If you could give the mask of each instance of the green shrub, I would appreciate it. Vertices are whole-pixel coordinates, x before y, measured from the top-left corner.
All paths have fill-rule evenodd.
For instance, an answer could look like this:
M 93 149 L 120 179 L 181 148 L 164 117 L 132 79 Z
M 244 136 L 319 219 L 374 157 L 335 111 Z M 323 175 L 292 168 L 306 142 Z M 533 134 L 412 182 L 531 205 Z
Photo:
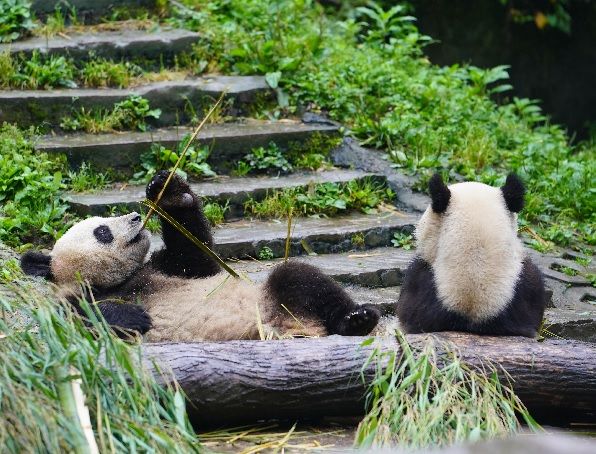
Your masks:
M 90 133 L 110 132 L 110 131 L 126 129 L 137 129 L 141 131 L 146 131 L 148 127 L 146 120 L 151 118 L 158 119 L 161 114 L 161 109 L 150 109 L 149 100 L 137 95 L 130 95 L 128 98 L 115 104 L 113 110 L 89 110 L 82 108 L 78 111 L 73 112 L 72 116 L 61 118 L 60 127 L 65 130 L 72 131 L 83 130 Z
M 57 237 L 70 226 L 69 218 L 66 214 L 67 205 L 60 197 L 60 192 L 63 188 L 62 177 L 63 162 L 51 157 L 44 153 L 36 153 L 30 140 L 33 131 L 23 132 L 14 126 L 5 124 L 0 129 L 0 240 L 11 246 L 20 246 L 29 242 L 49 242 Z
M 30 10 L 31 2 L 26 0 L 0 0 L 0 42 L 7 42 L 13 41 L 30 33 L 36 27 L 32 19 Z
M 280 149 L 276 144 L 272 142 L 266 147 L 260 147 L 252 149 L 251 152 L 246 155 L 242 161 L 246 168 L 256 172 L 273 171 L 290 172 L 293 168 Z M 242 163 L 237 169 L 243 169 Z M 236 173 L 243 174 L 242 170 Z
M 424 178 L 438 169 L 451 176 L 500 185 L 508 172 L 517 171 L 528 185 L 528 202 L 521 221 L 534 225 L 538 234 L 560 245 L 596 244 L 593 182 L 595 177 L 594 145 L 571 146 L 563 128 L 549 123 L 534 101 L 507 98 L 508 78 L 506 67 L 486 69 L 457 65 L 442 67 L 431 64 L 421 50 L 430 39 L 420 34 L 403 6 L 383 11 L 373 4 L 364 9 L 344 8 L 340 14 L 327 12 L 315 2 L 298 0 L 231 0 L 224 2 L 194 0 L 187 3 L 196 9 L 179 11 L 174 23 L 203 32 L 203 39 L 196 49 L 196 57 L 208 62 L 207 66 L 227 73 L 268 75 L 290 96 L 282 99 L 282 109 L 292 112 L 303 106 L 328 113 L 332 118 L 345 124 L 363 144 L 386 149 L 393 165 Z M 495 102 L 490 96 L 501 92 L 502 103 Z
M 158 143 L 153 143 L 148 151 L 142 154 L 140 159 L 141 163 L 141 170 L 134 174 L 133 179 L 136 182 L 147 182 L 157 171 L 173 167 L 178 160 L 181 153 L 190 139 L 190 135 L 186 135 L 178 144 L 175 151 L 168 149 Z M 191 175 L 198 177 L 214 177 L 216 174 L 207 162 L 210 152 L 208 148 L 203 146 L 197 147 L 191 145 L 184 156 L 179 165 L 178 172 L 186 178 Z
M 382 202 L 390 202 L 394 196 L 393 192 L 383 184 L 374 181 L 370 179 L 364 180 L 355 180 L 345 183 L 330 183 L 314 184 L 306 188 L 295 188 L 272 191 L 262 200 L 249 199 L 245 204 L 245 210 L 249 213 L 258 217 L 267 217 L 282 218 L 291 213 L 298 216 L 319 215 L 331 216 L 351 210 L 356 210 L 371 214 Z

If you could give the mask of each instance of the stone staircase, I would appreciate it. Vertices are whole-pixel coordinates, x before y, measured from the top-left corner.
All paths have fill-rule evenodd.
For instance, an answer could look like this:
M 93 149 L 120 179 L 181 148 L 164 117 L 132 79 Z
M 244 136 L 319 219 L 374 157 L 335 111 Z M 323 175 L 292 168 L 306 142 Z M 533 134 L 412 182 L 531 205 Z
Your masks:
M 223 91 L 227 91 L 226 122 L 207 125 L 199 135 L 198 142 L 211 148 L 209 164 L 219 174 L 219 178 L 192 183 L 196 192 L 214 201 L 230 202 L 226 222 L 215 229 L 217 252 L 233 266 L 258 281 L 284 255 L 287 232 L 287 220 L 255 220 L 244 217 L 243 204 L 249 197 L 259 200 L 273 189 L 307 187 L 313 183 L 345 182 L 370 178 L 385 182 L 396 192 L 395 209 L 380 210 L 375 214 L 351 213 L 343 216 L 293 219 L 290 252 L 294 259 L 312 263 L 348 287 L 351 293 L 361 302 L 385 302 L 397 300 L 404 270 L 415 252 L 393 247 L 391 241 L 396 232 L 410 233 L 429 199 L 411 189 L 414 180 L 390 167 L 380 152 L 364 149 L 348 138 L 331 153 L 335 169 L 318 172 L 300 172 L 274 177 L 236 177 L 228 175 L 234 164 L 253 148 L 274 143 L 283 151 L 292 143 L 306 144 L 314 134 L 339 135 L 339 127 L 313 114 L 298 118 L 272 121 L 246 117 L 256 114 L 261 101 L 273 102 L 274 95 L 262 77 L 213 76 L 149 83 L 128 89 L 79 89 L 0 91 L 0 121 L 16 122 L 21 126 L 44 125 L 49 133 L 39 138 L 36 149 L 52 153 L 63 153 L 74 168 L 86 161 L 98 169 L 115 169 L 124 178 L 110 189 L 89 193 L 66 193 L 73 210 L 83 215 L 104 215 L 114 208 L 137 209 L 144 196 L 144 186 L 128 184 L 127 178 L 143 153 L 155 142 L 172 149 L 191 130 L 189 106 L 201 115 Z M 139 58 L 167 63 L 199 39 L 197 34 L 171 29 L 150 30 L 87 31 L 79 27 L 73 36 L 47 39 L 34 38 L 9 46 L 0 44 L 0 51 L 31 53 L 35 49 L 45 53 L 84 59 L 91 53 L 115 60 Z M 550 331 L 558 336 L 596 341 L 596 292 L 583 277 L 567 275 L 559 271 L 561 266 L 578 267 L 571 254 L 543 255 L 529 250 L 544 271 L 553 298 L 547 316 Z M 148 99 L 152 108 L 160 108 L 162 113 L 147 132 L 131 131 L 102 134 L 64 134 L 57 129 L 60 117 L 71 114 L 73 108 L 108 108 L 132 94 L 138 94 Z M 88 11 L 90 20 L 97 16 L 88 1 L 79 0 L 81 11 Z M 263 248 L 269 248 L 273 260 L 257 260 Z M 105 2 L 96 0 L 97 9 L 103 8 Z M 158 247 L 160 239 L 155 236 L 152 247 Z

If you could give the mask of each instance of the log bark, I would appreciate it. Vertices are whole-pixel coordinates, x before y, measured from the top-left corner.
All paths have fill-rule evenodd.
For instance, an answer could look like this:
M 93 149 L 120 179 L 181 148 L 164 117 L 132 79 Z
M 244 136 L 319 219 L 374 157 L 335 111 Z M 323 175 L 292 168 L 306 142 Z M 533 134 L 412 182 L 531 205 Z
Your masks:
M 164 370 L 171 370 L 188 397 L 190 414 L 202 423 L 225 424 L 271 419 L 294 419 L 330 416 L 358 416 L 363 414 L 366 385 L 374 375 L 375 365 L 371 364 L 362 369 L 374 346 L 360 347 L 366 338 L 331 336 L 326 338 L 271 341 L 236 341 L 216 343 L 164 343 L 143 345 L 144 359 L 148 365 L 154 361 Z M 429 335 L 408 335 L 407 339 L 414 350 L 422 348 L 428 342 L 432 342 L 440 356 L 456 351 L 470 367 L 481 367 L 488 362 L 501 366 L 511 377 L 513 389 L 529 409 L 532 415 L 542 421 L 594 421 L 596 417 L 596 344 L 574 341 L 552 340 L 541 342 L 525 338 L 476 336 L 457 333 L 442 333 Z M 399 346 L 394 338 L 378 338 L 375 345 L 384 350 L 399 351 Z

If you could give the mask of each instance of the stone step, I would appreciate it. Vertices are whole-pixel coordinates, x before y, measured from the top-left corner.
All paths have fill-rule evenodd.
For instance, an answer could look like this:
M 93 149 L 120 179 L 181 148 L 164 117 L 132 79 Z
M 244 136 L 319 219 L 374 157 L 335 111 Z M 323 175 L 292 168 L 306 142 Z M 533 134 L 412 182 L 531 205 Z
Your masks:
M 0 122 L 18 123 L 21 127 L 38 124 L 54 128 L 58 127 L 63 117 L 72 115 L 73 109 L 112 109 L 115 103 L 124 100 L 131 94 L 139 95 L 147 99 L 153 109 L 157 108 L 161 109 L 160 119 L 148 121 L 154 127 L 187 123 L 191 118 L 191 113 L 196 112 L 199 116 L 210 108 L 223 91 L 227 91 L 228 107 L 225 114 L 238 116 L 248 112 L 248 108 L 255 100 L 267 97 L 272 93 L 263 76 L 206 76 L 186 80 L 157 82 L 132 88 L 122 89 L 111 88 L 105 89 L 14 90 L 0 90 Z
M 279 177 L 223 177 L 191 184 L 193 191 L 199 195 L 222 204 L 229 203 L 229 210 L 226 214 L 228 218 L 241 217 L 244 211 L 243 204 L 249 197 L 258 200 L 264 199 L 268 191 L 287 188 L 307 187 L 311 184 L 317 184 L 330 182 L 339 183 L 368 178 L 373 178 L 379 181 L 384 181 L 384 177 L 360 171 L 344 170 L 336 170 L 317 172 L 301 172 Z M 110 208 L 115 206 L 127 209 L 128 211 L 139 210 L 140 202 L 145 199 L 145 185 L 121 185 L 117 187 L 92 193 L 70 193 L 65 195 L 72 207 L 81 215 L 105 215 L 109 212 Z
M 418 216 L 394 211 L 368 215 L 357 213 L 329 218 L 297 218 L 293 220 L 290 248 L 290 256 L 306 255 L 309 251 L 319 254 L 341 253 L 360 248 L 373 248 L 390 246 L 395 232 L 412 232 Z M 287 233 L 287 224 L 285 220 L 250 220 L 247 219 L 224 224 L 213 231 L 218 255 L 224 259 L 237 258 L 259 257 L 259 252 L 266 247 L 270 248 L 274 257 L 283 257 L 284 253 Z M 162 243 L 159 235 L 153 235 L 152 249 L 160 247 Z
M 65 31 L 62 35 L 58 35 L 48 38 L 41 36 L 4 44 L 0 44 L 0 53 L 9 52 L 13 54 L 23 54 L 28 57 L 35 51 L 48 55 L 66 56 L 72 58 L 76 61 L 87 60 L 91 55 L 116 61 L 123 59 L 145 61 L 153 61 L 157 64 L 174 62 L 174 56 L 180 53 L 190 51 L 193 44 L 199 40 L 199 34 L 187 30 L 164 28 L 153 31 L 126 29 L 115 31 Z
M 173 150 L 184 136 L 193 132 L 193 128 L 185 127 L 159 129 L 147 132 L 124 132 L 94 135 L 81 133 L 55 136 L 49 135 L 41 137 L 35 147 L 40 151 L 65 153 L 70 163 L 76 168 L 83 162 L 89 162 L 97 169 L 110 169 L 131 173 L 131 166 L 138 164 L 140 155 L 149 149 L 153 141 Z M 209 146 L 212 150 L 208 161 L 216 171 L 225 171 L 253 148 L 267 145 L 273 141 L 282 149 L 294 142 L 303 142 L 314 134 L 334 135 L 338 133 L 338 128 L 332 125 L 317 123 L 305 123 L 290 120 L 268 121 L 251 120 L 242 122 L 206 125 L 195 140 L 197 144 Z
M 146 8 L 151 9 L 156 7 L 156 0 L 68 0 L 67 2 L 63 0 L 33 0 L 31 3 L 31 11 L 38 17 L 43 18 L 54 13 L 55 9 L 58 7 L 66 18 L 73 9 L 76 11 L 77 19 L 86 23 L 92 23 L 99 22 L 102 17 L 110 15 L 117 8 Z
M 355 251 L 333 254 L 315 255 L 291 258 L 295 261 L 305 262 L 318 267 L 326 274 L 343 283 L 359 285 L 369 288 L 393 287 L 401 285 L 403 280 L 403 274 L 409 263 L 413 259 L 415 252 L 393 247 L 382 247 L 364 251 Z M 255 282 L 260 282 L 264 281 L 272 268 L 285 260 L 281 258 L 267 261 L 245 260 L 230 262 L 230 266 L 237 271 L 245 273 Z

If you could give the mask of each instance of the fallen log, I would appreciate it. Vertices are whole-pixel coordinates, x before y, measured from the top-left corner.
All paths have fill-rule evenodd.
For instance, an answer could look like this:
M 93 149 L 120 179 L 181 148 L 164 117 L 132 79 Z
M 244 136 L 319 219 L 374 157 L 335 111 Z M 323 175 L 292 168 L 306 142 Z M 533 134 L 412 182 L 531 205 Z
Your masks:
M 188 397 L 191 417 L 210 424 L 247 422 L 273 418 L 278 419 L 315 418 L 325 416 L 357 416 L 363 414 L 366 385 L 374 375 L 375 364 L 368 365 L 363 372 L 364 382 L 360 373 L 373 347 L 360 345 L 367 338 L 331 336 L 326 338 L 267 341 L 238 341 L 215 343 L 158 343 L 143 345 L 143 356 L 149 365 L 152 360 L 164 370 L 171 370 Z M 537 341 L 525 338 L 476 336 L 457 333 L 442 333 L 429 335 L 408 335 L 407 339 L 414 350 L 420 349 L 428 342 L 433 342 L 438 355 L 444 356 L 455 350 L 470 367 L 483 367 L 489 362 L 502 367 L 511 377 L 513 388 L 535 418 L 544 421 L 594 421 L 596 416 L 596 344 L 563 340 Z M 379 338 L 375 345 L 383 350 L 399 351 L 400 347 L 394 338 Z

